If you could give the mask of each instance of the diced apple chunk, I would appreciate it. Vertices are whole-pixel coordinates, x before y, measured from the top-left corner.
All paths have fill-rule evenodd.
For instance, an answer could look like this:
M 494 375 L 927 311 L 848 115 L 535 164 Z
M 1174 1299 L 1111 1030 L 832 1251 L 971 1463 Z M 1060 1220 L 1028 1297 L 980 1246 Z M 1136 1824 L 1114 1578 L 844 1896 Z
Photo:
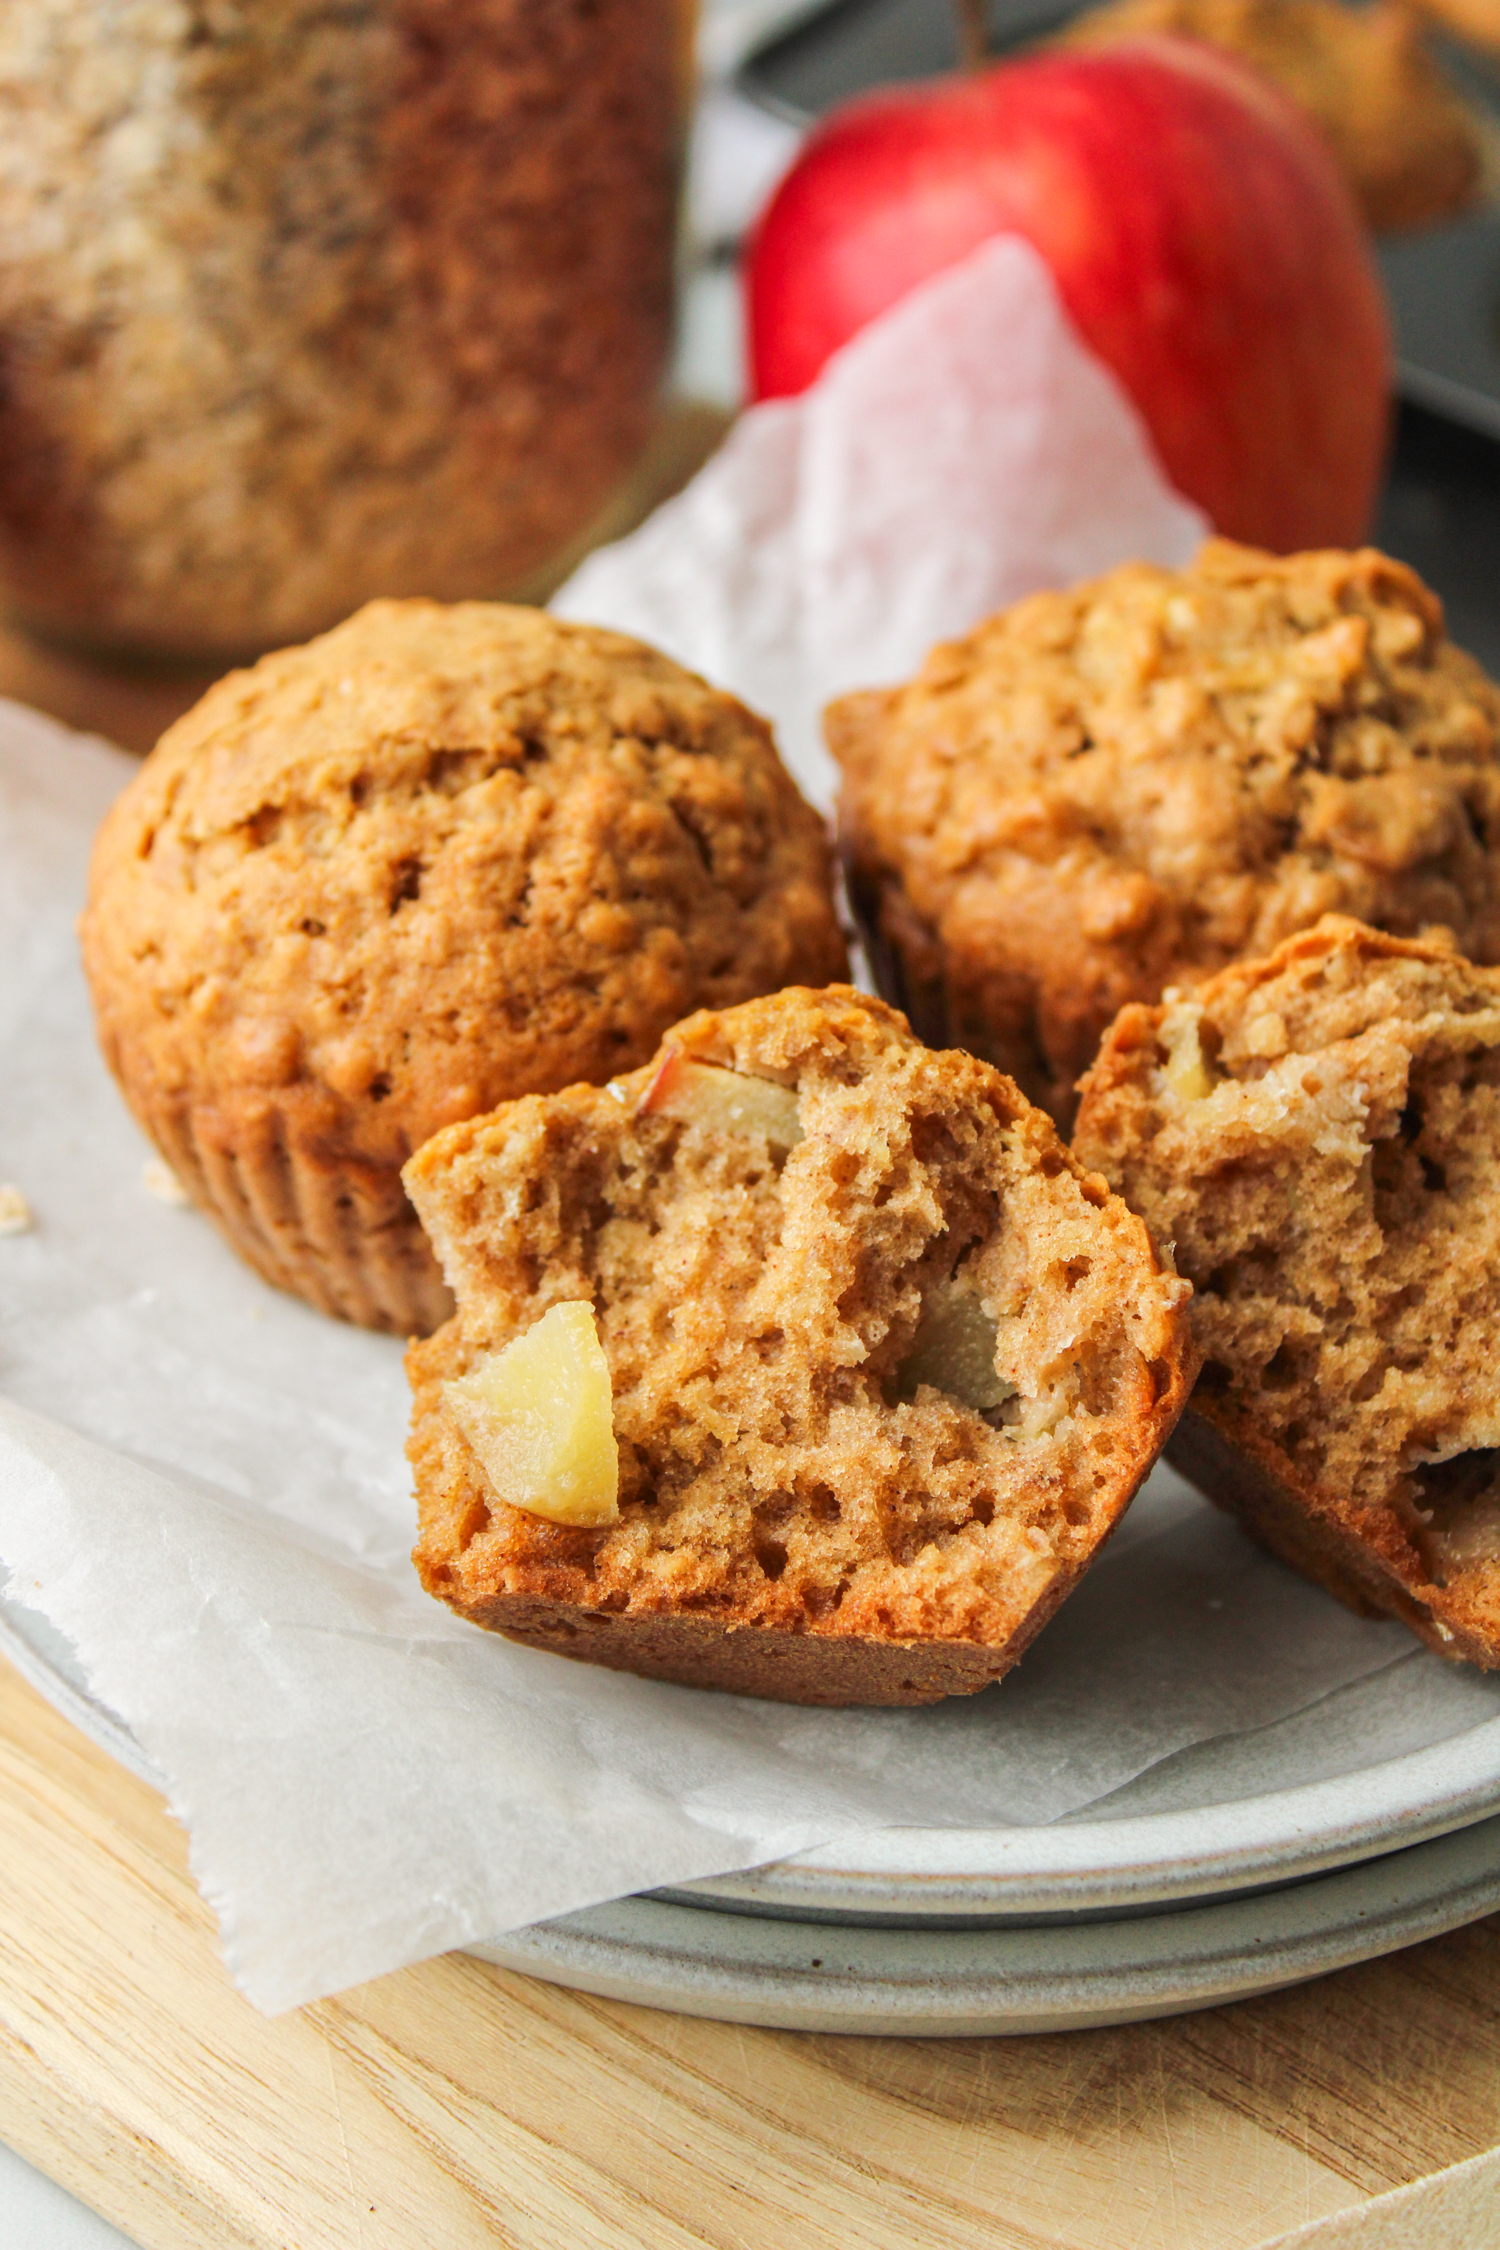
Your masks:
M 561 1525 L 594 1527 L 618 1520 L 619 1455 L 613 1430 L 611 1376 L 589 1303 L 570 1302 L 552 1306 L 526 1333 L 443 1386 L 444 1407 L 477 1458 L 497 1496 L 509 1504 Z
M 996 1371 L 997 1329 L 975 1289 L 955 1279 L 930 1300 L 898 1376 L 899 1395 L 910 1400 L 921 1384 L 947 1393 L 979 1412 L 992 1411 L 1016 1395 L 1015 1388 Z
M 1200 1031 L 1201 1010 L 1184 1003 L 1168 1005 L 1163 1017 L 1161 1035 L 1166 1047 L 1166 1059 L 1161 1073 L 1166 1087 L 1184 1103 L 1191 1103 L 1204 1099 L 1214 1090 L 1215 1078 L 1203 1050 Z
M 726 1068 L 699 1063 L 675 1052 L 668 1055 L 637 1105 L 641 1114 L 663 1114 L 727 1135 L 762 1133 L 772 1147 L 787 1151 L 803 1138 L 795 1088 Z

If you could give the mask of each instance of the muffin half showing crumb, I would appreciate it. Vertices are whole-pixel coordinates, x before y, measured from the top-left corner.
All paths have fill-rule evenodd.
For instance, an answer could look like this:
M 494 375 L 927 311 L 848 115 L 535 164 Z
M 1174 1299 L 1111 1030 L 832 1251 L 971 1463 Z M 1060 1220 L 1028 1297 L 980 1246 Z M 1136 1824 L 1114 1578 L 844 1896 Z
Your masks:
M 846 973 L 824 826 L 782 766 L 768 725 L 744 706 L 638 641 L 507 604 L 377 601 L 331 633 L 225 678 L 169 731 L 107 817 L 96 842 L 81 937 L 102 1046 L 135 1115 L 195 1200 L 265 1278 L 348 1320 L 406 1335 L 431 1330 L 452 1307 L 400 1180 L 400 1165 L 437 1129 L 515 1097 L 638 1066 L 685 1012 Z
M 843 818 L 856 902 L 874 932 L 881 985 L 933 1045 L 962 1044 L 994 1061 L 1066 1125 L 1074 1113 L 1074 1085 L 1118 1009 L 1262 953 L 1327 912 L 1349 914 L 1405 937 L 1444 924 L 1473 959 L 1500 961 L 1500 688 L 1445 636 L 1440 603 L 1406 567 L 1373 551 L 1276 555 L 1212 540 L 1182 572 L 1133 563 L 1067 592 L 1034 595 L 933 654 L 907 686 L 837 701 L 826 716 L 829 741 L 844 770 Z
M 1192 1371 L 1184 1283 L 1161 1267 L 1140 1221 L 1073 1161 L 1049 1122 L 983 1061 L 924 1049 L 893 1010 L 841 987 L 793 991 L 679 1024 L 650 1066 L 611 1084 L 522 1100 L 437 1136 L 407 1165 L 405 1179 L 458 1300 L 456 1318 L 409 1352 L 422 1583 L 462 1615 L 516 1640 L 646 1675 L 811 1704 L 916 1704 L 978 1689 L 1004 1674 L 1068 1593 L 1146 1474 L 1182 1406 Z
M 1239 1514 L 1270 1548 L 1359 1609 L 1394 1613 L 1443 1654 L 1500 1666 L 1500 1235 L 1500 971 L 1475 968 L 1442 943 L 1400 941 L 1332 916 L 1259 962 L 1232 967 L 1190 995 L 1122 1012 L 1085 1082 L 1074 1148 L 1137 1208 L 1195 1286 L 1190 1318 L 1206 1363 L 1171 1457 L 1212 1498 Z

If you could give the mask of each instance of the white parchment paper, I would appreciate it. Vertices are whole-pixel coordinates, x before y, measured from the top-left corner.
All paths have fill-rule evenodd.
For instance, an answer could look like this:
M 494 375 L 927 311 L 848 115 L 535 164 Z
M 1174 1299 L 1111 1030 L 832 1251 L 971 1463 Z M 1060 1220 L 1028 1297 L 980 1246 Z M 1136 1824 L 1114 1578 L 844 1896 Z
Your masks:
M 813 801 L 831 806 L 837 774 L 820 738 L 819 713 L 829 697 L 852 687 L 889 684 L 911 674 L 932 644 L 1039 588 L 1065 586 L 1131 558 L 1183 564 L 1209 529 L 1205 518 L 1166 485 L 1137 412 L 1112 375 L 1080 344 L 1037 252 L 1018 238 L 998 238 L 902 301 L 840 353 L 805 397 L 752 409 L 702 475 L 630 537 L 590 557 L 550 605 L 561 614 L 632 631 L 739 694 L 775 720 L 784 755 Z
M 624 1678 L 510 1645 L 459 1623 L 420 1592 L 406 1559 L 414 1518 L 402 1448 L 407 1401 L 397 1345 L 335 1324 L 260 1284 L 196 1215 L 150 1193 L 142 1143 L 95 1053 L 73 934 L 92 829 L 132 762 L 14 706 L 0 706 L 0 1176 L 29 1200 L 33 1228 L 0 1237 L 0 1553 L 18 1597 L 70 1637 L 96 1694 L 125 1719 L 163 1775 L 241 1984 L 263 2008 L 285 2008 L 439 1950 L 651 1885 L 687 1881 L 882 1826 L 1034 1823 L 1071 1815 L 1194 1745 L 1240 1740 L 1329 1699 L 1357 1762 L 1362 1692 L 1374 1694 L 1373 1721 L 1425 1742 L 1462 1732 L 1500 1708 L 1490 1690 L 1419 1655 L 1399 1627 L 1361 1623 L 1267 1559 L 1162 1471 L 1094 1571 L 1010 1680 L 980 1697 L 921 1712 L 809 1712 Z M 811 703 L 831 685 L 891 675 L 994 600 L 1140 551 L 1181 555 L 1199 526 L 1160 483 L 1128 406 L 1070 337 L 1036 261 L 994 255 L 1004 318 L 982 264 L 860 341 L 808 402 L 752 418 L 683 500 L 575 580 L 567 606 L 638 626 L 774 707 L 815 783 Z M 953 373 L 990 385 L 994 419 L 952 403 Z

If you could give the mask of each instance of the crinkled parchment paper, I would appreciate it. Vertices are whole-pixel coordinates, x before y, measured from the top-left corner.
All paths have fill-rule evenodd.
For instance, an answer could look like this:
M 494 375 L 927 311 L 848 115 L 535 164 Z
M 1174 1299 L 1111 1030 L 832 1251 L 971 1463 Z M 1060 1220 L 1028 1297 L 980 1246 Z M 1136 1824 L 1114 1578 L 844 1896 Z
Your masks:
M 1385 1741 L 1438 1739 L 1496 1711 L 1489 1690 L 1418 1655 L 1400 1628 L 1359 1622 L 1260 1554 L 1163 1472 L 1093 1573 L 1009 1682 L 972 1700 L 920 1712 L 809 1712 L 625 1678 L 515 1647 L 459 1623 L 419 1591 L 406 1559 L 414 1516 L 402 1448 L 407 1401 L 397 1345 L 332 1323 L 260 1284 L 196 1214 L 151 1192 L 148 1154 L 95 1053 L 73 936 L 92 829 L 132 762 L 13 706 L 0 706 L 0 1182 L 22 1190 L 35 1224 L 0 1237 L 0 1547 L 12 1593 L 72 1639 L 94 1692 L 125 1719 L 167 1782 L 238 1978 L 263 2008 L 287 2007 L 435 1951 L 645 1887 L 725 1871 L 878 1826 L 1044 1822 L 1076 1811 L 1193 1744 L 1255 1731 L 1335 1695 L 1350 1758 L 1359 1761 L 1359 1682 L 1377 1695 Z M 573 583 L 566 608 L 640 628 L 774 710 L 807 782 L 828 801 L 812 727 L 815 701 L 832 687 L 899 674 L 934 636 L 1023 591 L 1139 552 L 1181 558 L 1200 526 L 1162 485 L 1128 405 L 1072 338 L 1036 261 L 1005 244 L 866 335 L 806 402 L 753 415 L 686 496 Z

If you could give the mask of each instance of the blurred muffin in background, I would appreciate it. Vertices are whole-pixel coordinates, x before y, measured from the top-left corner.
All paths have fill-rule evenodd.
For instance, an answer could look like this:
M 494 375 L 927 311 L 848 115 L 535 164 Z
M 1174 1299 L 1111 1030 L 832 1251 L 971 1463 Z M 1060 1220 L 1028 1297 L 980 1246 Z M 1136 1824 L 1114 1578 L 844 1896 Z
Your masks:
M 0 12 L 0 594 L 37 630 L 91 644 L 227 661 L 323 630 L 373 595 L 534 596 L 549 566 L 596 518 L 646 443 L 669 339 L 681 34 L 674 0 L 375 0 L 221 0 L 212 8 L 56 0 Z
M 1000 1065 L 1064 1124 L 1073 1113 L 1075 1084 L 1119 1007 L 1206 976 L 1338 911 L 1402 936 L 1443 925 L 1472 960 L 1500 962 L 1500 688 L 1445 636 L 1440 603 L 1409 569 L 1371 550 L 1276 556 L 1216 539 L 1182 572 L 1134 563 L 1066 592 L 1035 595 L 932 654 L 909 685 L 836 701 L 825 717 L 829 742 L 844 771 L 842 814 L 856 906 L 872 934 L 881 985 L 933 1045 L 963 1044 Z
M 1500 52 L 1500 0 L 1413 0 L 1421 13 L 1447 32 L 1492 55 Z
M 1475 120 L 1424 46 L 1419 20 L 1398 0 L 1377 0 L 1356 8 L 1335 0 L 1109 0 L 1071 23 L 1062 38 L 1070 45 L 1101 45 L 1151 32 L 1181 35 L 1236 54 L 1308 112 L 1337 161 L 1367 224 L 1376 232 L 1418 228 L 1452 215 L 1476 200 L 1483 159 Z
M 402 1334 L 430 1330 L 451 1308 L 400 1178 L 400 1166 L 434 1131 L 510 1099 L 634 1069 L 678 1018 L 801 982 L 818 986 L 847 974 L 824 828 L 780 763 L 769 728 L 743 706 L 640 643 L 523 608 L 374 603 L 331 634 L 225 678 L 166 735 L 100 827 L 81 935 L 102 1046 L 134 1113 L 196 1201 L 265 1278 L 335 1315 Z

